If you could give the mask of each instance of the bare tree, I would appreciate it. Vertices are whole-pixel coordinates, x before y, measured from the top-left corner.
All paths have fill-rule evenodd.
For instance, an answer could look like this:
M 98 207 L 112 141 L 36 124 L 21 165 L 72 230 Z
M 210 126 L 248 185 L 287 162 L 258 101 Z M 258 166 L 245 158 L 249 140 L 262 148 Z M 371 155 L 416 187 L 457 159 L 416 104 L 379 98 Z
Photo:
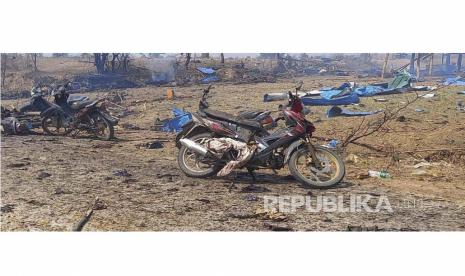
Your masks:
M 220 63 L 223 64 L 224 64 L 224 54 L 222 53 L 220 53 Z
M 191 54 L 189 53 L 186 54 L 185 68 L 188 69 L 191 58 Z
M 385 76 L 386 71 L 389 59 L 389 53 L 386 53 L 382 69 L 382 73 L 381 77 L 384 78 Z
M 98 73 L 101 74 L 105 73 L 105 66 L 107 58 L 109 54 L 107 53 L 94 53 L 94 64 L 96 67 Z
M 37 63 L 37 59 L 38 55 L 37 53 L 32 53 L 30 54 L 33 65 L 33 67 L 34 71 L 38 71 Z
M 5 85 L 6 71 L 7 54 L 2 53 L 0 58 L 1 60 L 1 88 L 4 88 Z
M 353 129 L 343 140 L 341 144 L 343 148 L 351 143 L 361 145 L 361 144 L 357 142 L 360 139 L 374 134 L 383 130 L 383 128 L 387 127 L 389 123 L 396 119 L 399 113 L 418 100 L 421 97 L 416 93 L 416 97 L 408 101 L 403 105 L 394 110 L 388 110 L 384 111 L 382 116 L 375 119 L 371 121 L 366 121 L 366 118 L 364 117 L 358 126 Z M 370 149 L 370 146 L 363 145 Z M 372 149 L 375 148 L 371 146 Z

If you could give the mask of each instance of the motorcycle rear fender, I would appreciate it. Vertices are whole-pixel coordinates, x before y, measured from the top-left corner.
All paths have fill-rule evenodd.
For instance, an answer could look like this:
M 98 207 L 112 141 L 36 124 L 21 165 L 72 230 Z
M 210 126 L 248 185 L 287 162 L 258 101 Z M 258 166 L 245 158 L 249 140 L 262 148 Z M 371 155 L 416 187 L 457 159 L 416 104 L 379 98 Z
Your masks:
M 177 134 L 176 137 L 175 141 L 176 143 L 176 147 L 180 148 L 181 146 L 179 140 L 186 137 L 190 137 L 204 132 L 211 132 L 206 127 L 195 123 L 191 120 L 182 127 L 182 131 Z
M 106 113 L 99 110 L 97 112 L 107 120 L 113 125 L 117 125 L 118 123 L 118 119 Z

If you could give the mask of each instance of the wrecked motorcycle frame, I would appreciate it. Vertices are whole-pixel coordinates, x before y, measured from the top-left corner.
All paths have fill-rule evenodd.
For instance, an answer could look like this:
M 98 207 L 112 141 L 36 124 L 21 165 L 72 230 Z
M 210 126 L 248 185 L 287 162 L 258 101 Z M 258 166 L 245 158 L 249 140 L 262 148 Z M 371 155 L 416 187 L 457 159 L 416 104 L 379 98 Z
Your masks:
M 178 156 L 178 165 L 185 174 L 192 177 L 207 177 L 215 175 L 229 162 L 237 158 L 238 153 L 233 149 L 219 157 L 212 152 L 207 146 L 212 139 L 219 138 L 229 138 L 244 143 L 248 146 L 254 148 L 253 155 L 240 167 L 245 167 L 255 179 L 253 171 L 262 168 L 276 170 L 288 165 L 291 174 L 301 183 L 308 187 L 317 188 L 328 188 L 337 185 L 343 178 L 345 174 L 344 163 L 338 155 L 328 148 L 312 144 L 310 139 L 315 129 L 314 125 L 305 119 L 303 112 L 303 105 L 297 93 L 302 87 L 301 82 L 294 94 L 289 92 L 288 106 L 280 109 L 281 116 L 274 120 L 275 123 L 284 119 L 286 127 L 271 133 L 261 124 L 255 120 L 249 120 L 219 111 L 210 109 L 207 99 L 211 86 L 205 89 L 199 104 L 199 112 L 192 114 L 192 120 L 183 126 L 183 130 L 176 136 L 176 144 L 179 149 Z

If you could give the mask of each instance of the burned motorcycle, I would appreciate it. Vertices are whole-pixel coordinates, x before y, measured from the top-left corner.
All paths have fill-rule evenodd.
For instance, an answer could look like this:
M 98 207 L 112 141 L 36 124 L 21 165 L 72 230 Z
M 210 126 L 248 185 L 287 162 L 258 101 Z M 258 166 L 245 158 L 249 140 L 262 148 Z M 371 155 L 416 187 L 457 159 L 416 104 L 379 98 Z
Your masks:
M 54 99 L 54 104 L 42 113 L 42 127 L 45 133 L 52 135 L 65 135 L 74 131 L 74 136 L 81 131 L 85 131 L 96 136 L 101 139 L 106 140 L 110 140 L 114 138 L 114 127 L 119 121 L 107 113 L 105 106 L 105 99 L 92 101 L 85 97 L 78 97 L 70 98 L 65 86 L 62 86 L 52 92 Z
M 313 145 L 310 139 L 315 129 L 314 125 L 306 119 L 302 112 L 304 106 L 297 94 L 301 87 L 302 83 L 296 89 L 296 94 L 289 92 L 289 99 L 288 106 L 281 109 L 281 116 L 274 120 L 275 124 L 278 120 L 285 120 L 286 127 L 271 133 L 257 121 L 241 118 L 222 112 L 210 109 L 207 99 L 211 86 L 205 89 L 199 104 L 199 112 L 192 114 L 193 119 L 183 126 L 183 130 L 176 136 L 176 144 L 179 149 L 177 158 L 180 169 L 187 175 L 193 177 L 208 177 L 216 174 L 220 176 L 225 175 L 233 169 L 246 167 L 255 179 L 253 171 L 262 168 L 277 170 L 287 165 L 292 175 L 301 183 L 311 188 L 329 188 L 338 184 L 343 178 L 345 174 L 345 168 L 342 159 L 333 151 L 323 146 Z

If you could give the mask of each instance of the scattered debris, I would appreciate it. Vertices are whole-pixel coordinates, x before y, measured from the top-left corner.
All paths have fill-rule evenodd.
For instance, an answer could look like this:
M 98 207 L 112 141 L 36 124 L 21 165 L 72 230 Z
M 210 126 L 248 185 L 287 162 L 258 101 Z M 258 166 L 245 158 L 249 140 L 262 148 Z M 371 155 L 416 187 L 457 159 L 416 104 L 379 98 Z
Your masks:
M 146 144 L 146 148 L 151 149 L 159 149 L 164 147 L 163 143 L 159 141 L 153 141 L 155 142 L 151 142 Z
M 72 231 L 82 231 L 83 228 L 87 223 L 90 219 L 93 214 L 94 210 L 99 210 L 107 208 L 107 206 L 101 201 L 100 201 L 98 197 L 96 197 L 92 205 L 86 212 L 84 216 L 72 229 Z
M 362 226 L 354 226 L 348 225 L 347 227 L 347 231 L 352 232 L 357 232 L 374 231 L 379 231 L 381 230 L 377 227 L 379 226 L 370 226 L 366 227 Z
M 37 179 L 41 180 L 43 179 L 51 176 L 52 175 L 46 172 L 43 171 L 39 173 L 37 177 Z
M 254 192 L 255 193 L 261 193 L 268 192 L 272 191 L 267 188 L 262 186 L 253 185 L 249 185 L 247 186 L 242 188 L 240 192 L 245 193 L 250 193 Z
M 353 163 L 355 164 L 359 162 L 359 157 L 357 155 L 353 154 L 349 154 L 345 159 L 345 162 L 348 163 Z
M 272 223 L 266 222 L 265 221 L 264 226 L 272 231 L 293 231 L 293 230 L 289 225 L 282 223 Z
M 72 192 L 70 191 L 68 191 L 64 189 L 61 187 L 57 187 L 54 192 L 53 194 L 55 195 L 66 194 L 72 194 Z
M 120 169 L 122 170 L 117 170 L 113 172 L 114 177 L 115 176 L 128 177 L 132 176 L 131 172 L 130 174 L 126 169 Z
M 386 171 L 379 171 L 369 170 L 368 173 L 370 177 L 381 178 L 389 178 L 391 177 L 389 173 Z
M 0 207 L 0 212 L 3 213 L 8 213 L 13 212 L 15 205 L 16 204 L 6 204 Z
M 21 168 L 27 166 L 31 165 L 30 164 L 30 162 L 24 162 L 20 163 L 15 163 L 7 164 L 6 167 L 9 168 Z
M 398 122 L 405 122 L 407 120 L 405 116 L 404 115 L 402 115 L 400 116 L 396 119 Z
M 199 198 L 201 199 L 196 199 L 196 200 L 204 203 L 207 204 L 211 203 L 212 202 L 208 199 L 204 198 Z
M 140 130 L 141 128 L 133 124 L 129 123 L 124 123 L 120 125 L 124 128 L 122 129 L 129 130 Z
M 259 198 L 255 195 L 251 194 L 248 194 L 244 196 L 244 199 L 247 201 L 257 201 L 258 199 Z
M 246 219 L 255 218 L 259 215 L 256 214 L 244 211 L 233 211 L 226 214 L 227 218 L 228 217 L 240 219 Z
M 272 210 L 265 210 L 264 208 L 260 207 L 255 212 L 256 215 L 264 219 L 269 219 L 275 221 L 285 221 L 288 219 L 286 215 L 274 209 Z
M 340 106 L 332 106 L 332 107 L 328 109 L 326 113 L 328 118 L 336 117 L 341 116 L 347 117 L 362 116 L 373 115 L 381 112 L 384 110 L 368 111 L 353 111 L 339 107 Z
M 382 98 L 375 98 L 374 101 L 377 102 L 386 102 L 389 100 Z

